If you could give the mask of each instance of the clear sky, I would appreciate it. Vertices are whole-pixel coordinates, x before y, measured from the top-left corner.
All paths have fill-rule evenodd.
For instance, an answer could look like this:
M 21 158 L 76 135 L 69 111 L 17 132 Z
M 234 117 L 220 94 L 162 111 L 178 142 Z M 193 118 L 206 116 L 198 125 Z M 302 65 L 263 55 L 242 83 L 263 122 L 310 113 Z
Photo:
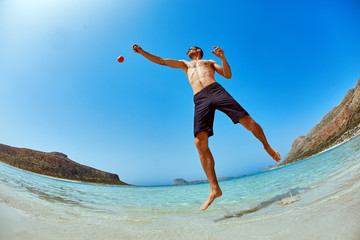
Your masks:
M 233 77 L 228 80 L 216 74 L 217 79 L 263 128 L 270 144 L 284 156 L 290 151 L 292 142 L 297 136 L 305 134 L 342 100 L 348 90 L 354 87 L 360 75 L 360 2 L 356 0 L 247 1 L 139 0 L 0 0 L 0 143 L 48 152 L 57 151 L 67 154 L 74 161 L 120 175 L 120 179 L 131 184 L 150 185 L 172 184 L 174 177 L 189 180 L 205 179 L 193 140 L 193 93 L 183 71 L 154 64 L 132 51 L 131 46 L 138 43 L 146 51 L 164 58 L 187 59 L 186 50 L 191 46 L 200 46 L 204 51 L 204 58 L 221 62 L 211 52 L 213 45 L 222 48 L 232 69 Z M 274 163 L 254 137 L 240 125 L 236 125 L 220 111 L 216 113 L 214 128 L 215 135 L 210 138 L 210 147 L 215 158 L 217 177 L 236 176 L 257 172 Z M 122 54 L 126 60 L 120 64 L 115 59 Z

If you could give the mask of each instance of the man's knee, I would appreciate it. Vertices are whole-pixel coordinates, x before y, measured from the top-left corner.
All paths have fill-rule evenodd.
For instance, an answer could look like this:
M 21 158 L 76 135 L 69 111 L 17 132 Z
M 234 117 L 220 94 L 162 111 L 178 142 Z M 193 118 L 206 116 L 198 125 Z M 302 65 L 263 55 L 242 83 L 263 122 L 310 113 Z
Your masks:
M 206 150 L 208 146 L 208 139 L 209 135 L 208 132 L 198 132 L 196 135 L 195 140 L 195 142 L 194 140 L 196 146 L 199 151 Z

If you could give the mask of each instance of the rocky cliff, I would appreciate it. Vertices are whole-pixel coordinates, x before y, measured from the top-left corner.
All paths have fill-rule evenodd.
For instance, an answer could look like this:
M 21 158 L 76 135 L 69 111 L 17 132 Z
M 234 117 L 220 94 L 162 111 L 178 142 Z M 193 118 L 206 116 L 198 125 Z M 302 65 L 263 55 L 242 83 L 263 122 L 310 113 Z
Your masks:
M 347 140 L 359 134 L 360 132 L 360 77 L 355 87 L 348 91 L 341 103 L 335 107 L 313 128 L 310 131 L 306 136 L 300 136 L 294 140 L 291 150 L 280 165 L 284 165 L 299 161 L 319 153 L 337 144 Z
M 28 171 L 52 177 L 84 182 L 101 184 L 122 185 L 129 185 L 126 183 L 122 182 L 116 174 L 101 171 L 75 162 L 71 160 L 64 153 L 54 152 L 48 153 L 22 148 L 17 148 L 1 144 L 0 145 L 0 162 Z

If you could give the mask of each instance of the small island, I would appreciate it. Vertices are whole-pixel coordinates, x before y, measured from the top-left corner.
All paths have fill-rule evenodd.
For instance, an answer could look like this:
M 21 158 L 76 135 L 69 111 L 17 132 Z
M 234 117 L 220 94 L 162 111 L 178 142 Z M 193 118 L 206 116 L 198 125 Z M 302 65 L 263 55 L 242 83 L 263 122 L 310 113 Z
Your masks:
M 178 185 L 189 184 L 204 183 L 209 181 L 207 180 L 202 180 L 186 181 L 185 179 L 179 178 L 177 178 L 173 180 L 173 185 Z M 217 178 L 217 180 L 224 180 L 229 178 L 227 177 L 221 177 Z

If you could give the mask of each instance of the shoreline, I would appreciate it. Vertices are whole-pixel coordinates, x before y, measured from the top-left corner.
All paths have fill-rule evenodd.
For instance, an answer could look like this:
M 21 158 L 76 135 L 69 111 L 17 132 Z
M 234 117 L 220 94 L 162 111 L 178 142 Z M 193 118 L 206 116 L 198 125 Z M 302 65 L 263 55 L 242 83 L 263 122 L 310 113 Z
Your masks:
M 0 164 L 19 170 L 32 174 L 39 175 L 37 176 L 48 178 L 55 180 L 73 183 L 84 184 L 96 185 L 105 186 L 123 186 L 138 187 L 138 185 L 129 184 L 125 185 L 109 184 L 101 183 L 97 183 L 87 182 L 75 180 L 60 178 L 42 174 L 37 173 L 26 170 L 13 166 L 2 161 L 0 161 Z M 334 145 L 318 153 L 301 160 L 283 165 L 270 168 L 264 171 L 264 170 L 254 173 L 246 174 L 239 177 L 241 177 L 256 174 L 273 170 L 287 166 L 313 157 L 326 152 L 339 146 L 359 136 L 360 136 L 360 132 L 356 134 L 356 135 L 346 139 L 340 143 Z M 171 186 L 186 185 L 200 183 L 207 182 L 207 180 L 199 180 L 195 181 L 188 181 L 192 183 L 181 184 L 177 184 L 165 185 L 167 186 Z M 237 177 L 222 177 L 218 180 L 223 180 L 235 178 L 239 178 Z
M 42 174 L 37 173 L 22 169 L 8 164 L 3 162 L 4 161 L 0 161 L 0 164 L 2 164 L 9 167 L 26 172 L 28 173 L 37 175 L 41 177 L 49 178 L 55 180 L 67 182 L 73 183 L 86 184 L 94 185 L 109 186 L 137 186 L 131 184 L 125 185 L 107 184 L 97 183 L 87 182 L 75 180 L 59 178 Z
M 353 139 L 359 136 L 360 136 L 360 132 L 356 134 L 356 135 L 344 140 L 345 141 L 343 141 L 328 148 L 320 152 L 310 156 L 304 159 L 294 162 L 279 166 L 276 166 L 272 168 L 268 169 L 265 171 L 264 172 L 280 168 L 290 165 L 295 163 L 300 162 L 305 160 L 316 156 L 326 152 L 330 150 L 340 146 Z M 279 164 L 281 164 L 280 162 Z

